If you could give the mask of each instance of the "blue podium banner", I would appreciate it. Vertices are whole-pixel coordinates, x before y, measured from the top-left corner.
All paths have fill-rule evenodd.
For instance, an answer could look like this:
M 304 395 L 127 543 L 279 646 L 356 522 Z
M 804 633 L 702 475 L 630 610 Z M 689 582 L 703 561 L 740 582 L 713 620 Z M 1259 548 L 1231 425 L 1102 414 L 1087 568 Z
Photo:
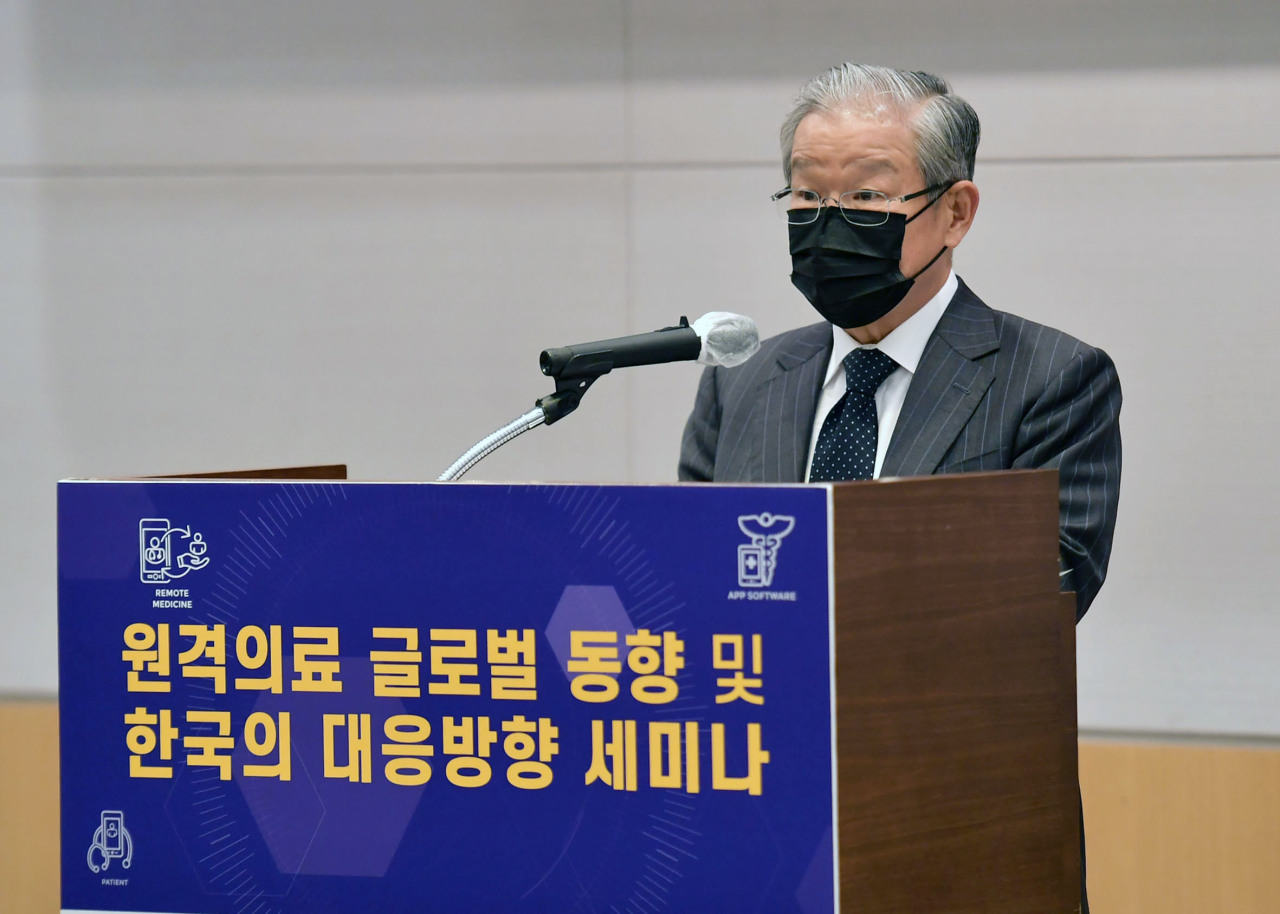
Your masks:
M 208 481 L 61 482 L 58 505 L 63 911 L 271 914 L 278 912 L 834 912 L 830 490 L 816 487 L 570 486 Z

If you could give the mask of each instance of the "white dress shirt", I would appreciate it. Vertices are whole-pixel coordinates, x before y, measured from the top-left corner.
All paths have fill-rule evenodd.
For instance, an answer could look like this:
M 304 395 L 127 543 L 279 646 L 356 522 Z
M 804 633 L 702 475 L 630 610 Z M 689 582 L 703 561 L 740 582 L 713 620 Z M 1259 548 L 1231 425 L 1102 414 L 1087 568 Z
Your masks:
M 843 363 L 844 357 L 856 348 L 878 348 L 895 361 L 898 366 L 879 387 L 875 394 L 878 424 L 874 478 L 879 478 L 890 439 L 905 400 L 907 391 L 929 339 L 958 288 L 956 275 L 953 269 L 941 289 L 919 310 L 877 343 L 865 345 L 858 343 L 843 329 L 833 324 L 833 348 L 826 370 L 825 380 L 819 397 L 806 464 L 806 482 L 811 471 L 814 452 L 822 426 L 828 414 L 846 393 L 846 379 Z

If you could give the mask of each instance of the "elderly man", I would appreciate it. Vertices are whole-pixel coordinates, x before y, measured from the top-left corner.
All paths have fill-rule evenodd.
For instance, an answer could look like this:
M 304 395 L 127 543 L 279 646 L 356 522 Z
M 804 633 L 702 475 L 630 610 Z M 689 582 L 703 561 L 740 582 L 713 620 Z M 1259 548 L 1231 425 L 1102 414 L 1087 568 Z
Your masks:
M 705 371 L 683 439 L 678 475 L 684 480 L 789 482 L 861 479 L 1020 468 L 1056 468 L 1059 472 L 1062 587 L 1077 592 L 1077 617 L 1083 616 L 1104 579 L 1112 541 L 1120 478 L 1119 381 L 1108 355 L 1058 331 L 988 307 L 953 273 L 953 253 L 972 225 L 980 197 L 972 178 L 980 125 L 973 109 L 936 75 L 845 63 L 806 84 L 781 130 L 785 188 L 773 196 L 788 225 L 795 283 L 824 321 L 774 337 L 743 367 Z
M 935 75 L 845 63 L 806 84 L 781 130 L 785 188 L 773 196 L 788 224 L 794 282 L 824 321 L 768 340 L 753 360 L 736 369 L 713 368 L 704 372 L 682 444 L 679 473 L 683 480 L 791 482 L 874 478 L 1017 468 L 1056 468 L 1059 472 L 1062 587 L 1077 592 L 1077 618 L 1083 616 L 1104 580 L 1112 541 L 1120 478 L 1119 381 L 1108 355 L 1056 330 L 987 307 L 953 272 L 953 252 L 971 227 L 980 199 L 973 177 L 980 122 L 972 108 Z

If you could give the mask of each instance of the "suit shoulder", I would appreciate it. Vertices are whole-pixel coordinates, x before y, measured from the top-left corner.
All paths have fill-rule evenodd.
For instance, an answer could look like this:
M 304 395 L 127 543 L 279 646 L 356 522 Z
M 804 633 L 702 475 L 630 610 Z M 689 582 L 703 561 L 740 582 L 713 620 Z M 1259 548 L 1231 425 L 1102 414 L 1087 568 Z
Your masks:
M 999 351 L 1006 357 L 1022 362 L 1032 362 L 1050 370 L 1061 368 L 1078 358 L 1086 363 L 1111 365 L 1111 358 L 1101 349 L 1091 345 L 1068 333 L 1010 312 L 991 308 L 965 287 L 965 295 L 957 297 L 958 317 L 975 321 L 989 321 L 999 343 Z
M 989 307 L 962 282 L 936 332 L 959 353 L 971 359 L 979 359 L 1000 375 L 1012 380 L 1020 378 L 1027 384 L 1049 385 L 1056 378 L 1107 378 L 1109 384 L 1117 382 L 1115 366 L 1107 353 L 1063 331 L 1018 315 Z
M 1102 348 L 1093 346 L 1066 332 L 1011 313 L 992 309 L 998 335 L 1001 341 L 1001 350 L 1014 352 L 1014 358 L 1029 359 L 1051 370 L 1061 368 L 1078 359 L 1087 365 L 1112 366 L 1112 359 Z

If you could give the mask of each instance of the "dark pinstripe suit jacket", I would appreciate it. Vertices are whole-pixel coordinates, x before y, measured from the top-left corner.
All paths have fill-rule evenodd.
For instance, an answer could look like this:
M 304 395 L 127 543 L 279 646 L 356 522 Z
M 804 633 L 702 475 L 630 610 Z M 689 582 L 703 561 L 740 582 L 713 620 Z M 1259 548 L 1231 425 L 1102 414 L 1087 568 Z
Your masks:
M 1108 564 L 1118 500 L 1121 448 L 1118 420 L 1122 396 L 1115 367 L 1106 354 L 1056 330 L 987 307 L 962 283 L 926 346 L 889 444 L 881 475 L 886 477 L 1023 468 L 1057 468 L 1060 476 L 1060 535 L 1064 588 L 1078 591 L 1077 616 L 1083 615 L 1101 585 Z M 682 442 L 678 477 L 684 481 L 797 482 L 803 479 L 817 401 L 831 349 L 831 325 L 822 323 L 774 336 L 748 363 L 735 369 L 713 368 L 704 372 Z

